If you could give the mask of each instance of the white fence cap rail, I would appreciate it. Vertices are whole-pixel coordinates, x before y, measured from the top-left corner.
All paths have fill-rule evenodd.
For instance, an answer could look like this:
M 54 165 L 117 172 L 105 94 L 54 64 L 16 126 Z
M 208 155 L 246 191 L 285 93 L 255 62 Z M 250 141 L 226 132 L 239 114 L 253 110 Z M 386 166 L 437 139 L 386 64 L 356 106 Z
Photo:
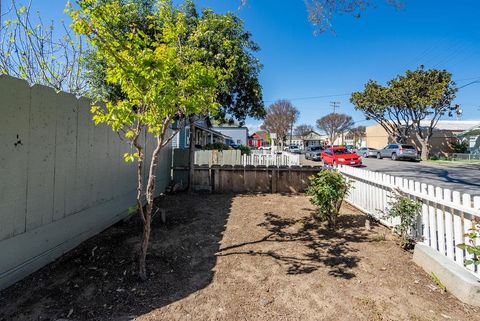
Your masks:
M 397 189 L 403 192 L 424 200 L 437 203 L 444 206 L 454 209 L 456 209 L 474 216 L 480 217 L 480 208 L 470 207 L 450 201 L 446 200 L 442 197 L 432 196 L 432 195 L 419 192 L 412 188 L 393 184 L 387 181 L 383 180 L 383 176 L 374 176 L 370 177 L 367 173 L 371 173 L 371 171 L 341 165 L 337 168 L 340 172 L 353 178 L 360 179 L 377 184 L 382 186 L 393 190 Z M 422 185 L 435 187 L 432 185 L 424 183 L 420 183 Z M 466 197 L 471 197 L 470 194 L 463 194 L 468 196 Z M 476 196 L 473 198 L 480 198 L 480 197 Z M 399 178 L 392 176 L 396 179 Z M 403 179 L 407 181 L 411 180 Z M 414 181 L 414 183 L 419 183 Z

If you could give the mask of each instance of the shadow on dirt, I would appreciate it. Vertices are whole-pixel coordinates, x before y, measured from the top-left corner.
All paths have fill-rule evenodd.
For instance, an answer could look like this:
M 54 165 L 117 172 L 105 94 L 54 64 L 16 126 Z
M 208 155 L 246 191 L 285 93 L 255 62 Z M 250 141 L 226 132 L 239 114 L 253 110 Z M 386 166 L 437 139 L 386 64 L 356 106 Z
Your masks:
M 220 249 L 219 256 L 246 255 L 261 256 L 271 258 L 285 266 L 287 274 L 297 274 L 310 273 L 320 269 L 327 269 L 330 276 L 348 279 L 355 277 L 354 269 L 360 260 L 355 254 L 357 250 L 352 247 L 352 243 L 366 242 L 370 241 L 365 231 L 365 216 L 350 214 L 340 215 L 338 219 L 338 229 L 334 231 L 327 228 L 322 224 L 318 224 L 309 216 L 298 219 L 284 218 L 271 212 L 266 212 L 264 222 L 258 225 L 269 232 L 266 236 L 257 240 L 234 245 Z M 269 243 L 274 248 L 277 243 L 299 242 L 306 249 L 302 253 L 288 254 L 282 249 L 270 249 Z M 241 251 L 235 250 L 252 245 L 256 245 L 254 250 Z
M 203 195 L 186 196 L 181 194 L 167 197 L 161 201 L 160 207 L 167 209 L 167 224 L 161 224 L 159 217 L 154 218 L 150 247 L 147 258 L 149 277 L 148 282 L 140 282 L 137 276 L 137 251 L 140 241 L 141 224 L 137 217 L 121 222 L 88 240 L 72 251 L 21 281 L 0 293 L 0 320 L 56 320 L 62 318 L 70 320 L 129 320 L 181 299 L 209 285 L 212 281 L 217 260 L 216 254 L 218 250 L 230 211 L 233 195 L 216 195 L 210 198 Z

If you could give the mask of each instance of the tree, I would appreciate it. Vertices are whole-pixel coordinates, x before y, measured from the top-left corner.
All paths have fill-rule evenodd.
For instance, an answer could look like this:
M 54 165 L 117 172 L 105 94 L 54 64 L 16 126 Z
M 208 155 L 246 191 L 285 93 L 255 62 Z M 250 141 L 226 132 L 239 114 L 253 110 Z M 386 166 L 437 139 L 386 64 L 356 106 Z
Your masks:
M 322 33 L 333 29 L 332 21 L 335 14 L 343 14 L 345 13 L 350 14 L 357 18 L 360 18 L 361 14 L 369 7 L 374 5 L 379 0 L 304 0 L 307 9 L 309 21 L 316 27 L 316 33 Z M 402 0 L 384 0 L 384 1 L 398 10 L 402 9 L 404 5 Z M 240 0 L 243 5 L 246 4 L 249 0 Z
M 331 113 L 317 120 L 317 127 L 324 132 L 329 136 L 330 144 L 334 144 L 335 141 L 341 134 L 346 132 L 352 128 L 354 124 L 354 122 L 351 116 L 345 114 Z
M 413 123 L 407 110 L 401 105 L 396 104 L 394 101 L 395 94 L 391 88 L 382 86 L 370 79 L 366 84 L 363 92 L 356 92 L 352 93 L 350 101 L 356 107 L 354 108 L 363 112 L 367 120 L 373 120 L 382 126 L 389 136 L 393 138 L 398 143 L 404 143 L 409 136 L 413 127 Z
M 243 22 L 236 16 L 230 13 L 223 15 L 217 14 L 209 9 L 205 9 L 199 14 L 193 1 L 187 0 L 179 10 L 185 15 L 187 34 L 199 28 L 205 31 L 197 34 L 196 45 L 204 50 L 203 55 L 199 58 L 201 62 L 221 68 L 228 65 L 233 66 L 230 76 L 224 80 L 218 88 L 217 101 L 221 106 L 215 115 L 197 115 L 205 117 L 212 117 L 219 123 L 232 123 L 236 121 L 242 126 L 247 117 L 259 119 L 265 116 L 262 92 L 258 77 L 262 66 L 253 54 L 259 50 L 258 45 L 253 42 L 251 34 L 244 30 Z M 87 55 L 88 81 L 96 97 L 112 99 L 116 97 L 120 99 L 124 96 L 120 88 L 107 82 L 105 76 L 105 61 L 101 60 L 95 55 Z M 121 30 L 131 24 L 137 25 L 139 29 L 148 34 L 148 21 L 147 17 L 154 6 L 154 0 L 122 0 L 123 3 L 130 3 L 135 5 L 130 14 L 114 26 L 119 30 L 118 35 L 122 36 Z M 199 118 L 191 116 L 186 119 L 177 118 L 177 128 L 190 125 L 190 142 L 196 142 L 195 120 Z M 195 144 L 190 144 L 189 153 L 190 164 L 189 181 L 193 183 Z M 189 190 L 193 192 L 193 185 L 189 184 Z
M 297 126 L 296 126 L 294 130 L 295 135 L 296 135 L 303 139 L 308 135 L 314 130 L 313 126 L 306 124 L 301 124 Z
M 413 71 L 407 70 L 404 75 L 400 75 L 389 81 L 386 88 L 371 80 L 367 83 L 363 92 L 354 92 L 351 97 L 351 101 L 357 109 L 362 111 L 368 119 L 372 119 L 381 125 L 391 137 L 395 139 L 397 143 L 405 143 L 413 131 L 422 146 L 422 160 L 428 159 L 431 146 L 429 142 L 438 121 L 444 116 L 452 116 L 459 111 L 459 105 L 452 105 L 457 89 L 451 75 L 448 71 L 434 69 L 426 70 L 421 66 Z
M 316 28 L 316 32 L 321 33 L 333 29 L 332 23 L 333 17 L 336 13 L 342 14 L 345 13 L 350 14 L 357 18 L 360 18 L 361 14 L 370 6 L 379 1 L 371 0 L 305 0 L 308 12 L 308 19 Z M 403 8 L 403 0 L 386 0 L 387 3 L 398 9 Z
M 124 97 L 115 100 L 103 99 L 104 107 L 100 104 L 92 106 L 93 118 L 96 124 L 104 123 L 126 138 L 135 152 L 124 154 L 125 161 L 137 161 L 137 210 L 143 225 L 142 240 L 139 253 L 139 277 L 143 280 L 147 279 L 146 266 L 146 257 L 150 235 L 152 214 L 154 210 L 155 180 L 159 154 L 162 148 L 167 145 L 173 136 L 169 128 L 176 118 L 184 118 L 196 114 L 215 113 L 219 106 L 217 102 L 218 86 L 231 73 L 231 66 L 227 65 L 222 68 L 204 63 L 202 58 L 205 52 L 197 43 L 209 29 L 201 28 L 210 22 L 203 21 L 189 31 L 185 14 L 167 0 L 159 1 L 146 17 L 147 28 L 142 30 L 134 22 L 122 30 L 118 28 L 132 12 L 138 11 L 137 3 L 118 0 L 101 1 L 91 0 L 78 0 L 78 10 L 69 8 L 75 32 L 86 37 L 98 59 L 105 62 L 105 79 L 110 85 L 119 86 Z M 146 131 L 155 138 L 155 146 L 151 155 L 145 155 L 145 144 L 140 137 Z M 150 160 L 146 185 L 143 180 L 144 165 L 149 156 Z
M 347 136 L 352 138 L 354 142 L 354 145 L 357 145 L 359 140 L 361 140 L 366 134 L 366 127 L 364 126 L 358 126 L 351 129 L 350 130 L 347 134 Z
M 45 25 L 39 12 L 36 17 L 31 13 L 32 0 L 26 0 L 24 7 L 17 1 L 11 0 L 5 13 L 0 14 L 8 18 L 0 24 L 0 74 L 10 75 L 25 80 L 32 85 L 39 84 L 51 87 L 58 91 L 62 90 L 78 95 L 84 94 L 86 86 L 81 68 L 83 56 L 84 44 L 81 38 L 72 34 L 63 22 L 51 22 Z
M 283 151 L 283 145 L 286 138 L 288 132 L 296 121 L 299 115 L 299 111 L 293 105 L 290 101 L 286 100 L 279 100 L 269 106 L 264 122 L 260 127 L 270 133 L 276 133 L 278 139 L 280 143 L 281 148 Z
M 406 108 L 412 121 L 415 134 L 420 143 L 422 148 L 421 155 L 422 160 L 428 160 L 431 148 L 430 139 L 439 120 L 446 115 L 450 117 L 459 112 L 459 105 L 451 105 L 456 96 L 457 89 L 455 84 L 452 80 L 452 74 L 445 70 L 439 70 L 435 69 L 425 70 L 422 66 L 414 71 L 408 70 L 403 76 L 399 76 L 395 79 L 391 81 L 391 86 L 396 93 L 399 93 L 395 96 L 397 104 L 402 105 Z
M 262 65 L 253 53 L 259 51 L 259 47 L 252 39 L 252 35 L 244 29 L 243 22 L 231 12 L 224 15 L 217 14 L 208 8 L 199 13 L 193 1 L 188 0 L 179 8 L 185 16 L 188 33 L 197 28 L 202 28 L 206 31 L 198 36 L 197 45 L 205 50 L 200 61 L 222 68 L 227 65 L 235 65 L 230 75 L 218 89 L 217 101 L 220 105 L 218 112 L 212 117 L 219 123 L 236 123 L 243 125 L 247 117 L 258 119 L 264 118 L 266 112 L 263 104 L 262 89 L 258 78 Z M 86 78 L 95 98 L 108 98 L 113 99 L 118 96 L 121 100 L 123 95 L 119 86 L 114 86 L 106 81 L 105 72 L 105 61 L 99 59 L 95 54 L 88 54 L 86 58 L 87 73 Z M 120 31 L 133 24 L 148 34 L 148 21 L 147 17 L 154 6 L 154 0 L 122 0 L 122 3 L 135 4 L 128 16 L 111 27 L 117 28 L 119 37 L 126 37 Z M 223 41 L 227 41 L 228 45 L 224 45 Z

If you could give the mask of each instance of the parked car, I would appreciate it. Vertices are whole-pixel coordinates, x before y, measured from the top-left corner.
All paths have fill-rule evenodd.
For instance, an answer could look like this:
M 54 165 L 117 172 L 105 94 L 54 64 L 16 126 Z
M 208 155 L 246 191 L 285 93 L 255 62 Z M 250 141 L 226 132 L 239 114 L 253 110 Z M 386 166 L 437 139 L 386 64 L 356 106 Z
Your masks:
M 355 147 L 352 145 L 345 145 L 345 148 L 352 152 L 355 152 Z
M 377 155 L 377 149 L 368 147 L 362 147 L 358 149 L 357 148 L 356 153 L 359 155 L 365 158 L 372 157 L 376 157 Z
M 293 153 L 301 153 L 301 150 L 298 145 L 291 145 L 287 147 L 287 151 Z
M 362 165 L 361 157 L 358 155 L 350 151 L 344 147 L 334 147 L 325 149 L 322 153 L 321 156 L 323 160 L 324 164 L 329 165 L 335 166 L 339 164 L 346 165 L 354 166 L 358 166 Z
M 324 149 L 322 146 L 310 146 L 309 148 L 308 146 L 305 154 L 305 158 L 308 160 L 321 160 L 321 154 Z
M 405 159 L 412 160 L 418 160 L 418 151 L 414 146 L 406 144 L 389 144 L 382 149 L 378 150 L 376 155 L 378 159 L 382 159 L 383 157 L 387 157 L 393 160 Z

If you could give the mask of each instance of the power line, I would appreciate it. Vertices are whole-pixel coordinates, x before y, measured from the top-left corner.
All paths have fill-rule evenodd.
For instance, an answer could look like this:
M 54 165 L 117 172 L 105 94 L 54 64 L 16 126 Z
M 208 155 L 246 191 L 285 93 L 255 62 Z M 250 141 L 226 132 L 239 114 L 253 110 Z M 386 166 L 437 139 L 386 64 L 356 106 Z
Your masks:
M 458 79 L 454 80 L 457 82 L 469 80 L 475 80 L 480 79 L 480 76 L 475 76 L 477 77 L 472 77 L 466 78 Z
M 334 94 L 330 95 L 312 96 L 303 97 L 289 98 L 283 98 L 291 101 L 298 100 L 308 100 L 315 99 L 328 98 L 346 96 L 350 96 L 351 94 L 347 93 L 349 94 Z M 263 101 L 266 103 L 274 102 L 277 100 L 266 100 L 268 101 Z
M 475 80 L 477 81 L 473 81 L 466 84 L 457 88 L 457 89 L 461 89 L 468 86 L 473 84 L 480 83 L 480 80 Z

